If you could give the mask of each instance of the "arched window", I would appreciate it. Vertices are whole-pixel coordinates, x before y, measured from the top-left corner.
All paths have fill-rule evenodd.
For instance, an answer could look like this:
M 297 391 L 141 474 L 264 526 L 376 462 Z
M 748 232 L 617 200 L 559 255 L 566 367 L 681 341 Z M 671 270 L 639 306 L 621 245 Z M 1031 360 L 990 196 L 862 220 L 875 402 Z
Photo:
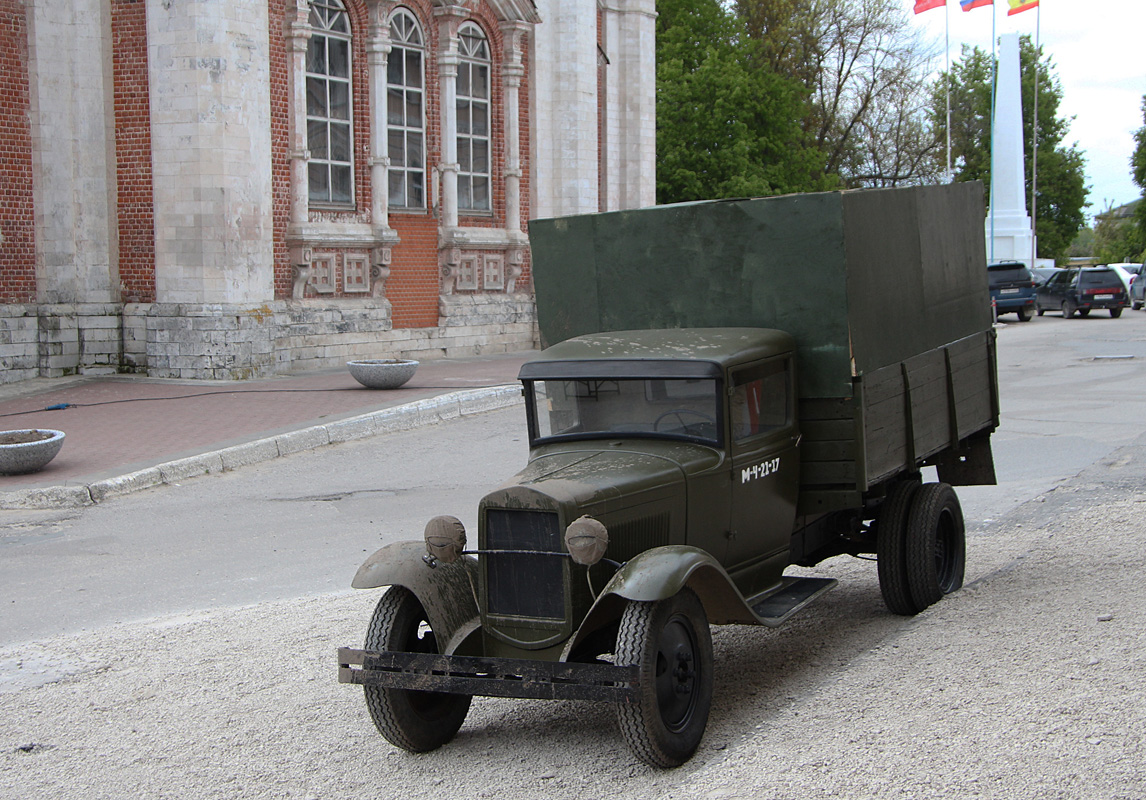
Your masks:
M 307 118 L 307 148 L 310 153 L 308 168 L 309 200 L 314 204 L 353 205 L 353 183 L 351 105 L 351 37 L 348 15 L 341 0 L 311 0 L 309 21 L 312 31 L 308 46 L 306 70 Z
M 424 208 L 426 191 L 425 168 L 425 127 L 424 54 L 422 33 L 414 16 L 406 9 L 400 9 L 391 17 L 390 32 L 392 47 L 387 64 L 387 114 L 389 171 L 389 203 L 391 207 Z
M 476 25 L 466 22 L 459 31 L 459 47 L 461 59 L 458 69 L 456 93 L 457 99 L 457 146 L 459 167 L 458 182 L 458 209 L 487 212 L 491 208 L 490 189 L 491 177 L 490 88 L 491 84 L 490 51 L 486 37 Z

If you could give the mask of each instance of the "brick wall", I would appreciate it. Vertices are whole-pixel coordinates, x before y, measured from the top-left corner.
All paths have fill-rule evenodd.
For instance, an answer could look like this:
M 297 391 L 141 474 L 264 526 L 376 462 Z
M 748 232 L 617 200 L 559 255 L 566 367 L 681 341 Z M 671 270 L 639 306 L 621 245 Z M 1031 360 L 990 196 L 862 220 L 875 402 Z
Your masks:
M 35 253 L 31 139 L 28 115 L 29 110 L 28 55 L 24 2 L 20 0 L 0 0 L 0 238 L 0 303 L 28 303 L 36 300 Z
M 112 0 L 113 65 L 117 186 L 117 216 L 119 240 L 119 274 L 122 299 L 127 302 L 153 302 L 155 298 L 155 245 L 153 215 L 150 109 L 148 86 L 148 57 L 145 3 L 134 0 Z

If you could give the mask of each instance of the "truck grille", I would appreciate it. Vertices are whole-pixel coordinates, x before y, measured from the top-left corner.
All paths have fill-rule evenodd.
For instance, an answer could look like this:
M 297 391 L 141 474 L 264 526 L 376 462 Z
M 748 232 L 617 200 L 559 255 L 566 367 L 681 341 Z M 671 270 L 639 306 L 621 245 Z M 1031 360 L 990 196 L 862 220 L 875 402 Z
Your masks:
M 520 617 L 559 619 L 565 618 L 564 597 L 564 559 L 556 555 L 514 554 L 490 554 L 485 557 L 488 612 L 495 614 Z M 560 524 L 557 513 L 539 511 L 488 509 L 486 513 L 486 550 L 524 550 L 562 553 Z

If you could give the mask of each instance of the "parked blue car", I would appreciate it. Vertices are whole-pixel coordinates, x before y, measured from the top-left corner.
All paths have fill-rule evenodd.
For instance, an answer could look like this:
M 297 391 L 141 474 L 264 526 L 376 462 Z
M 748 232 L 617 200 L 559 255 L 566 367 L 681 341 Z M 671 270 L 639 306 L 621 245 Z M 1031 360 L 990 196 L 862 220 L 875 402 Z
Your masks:
M 1028 322 L 1034 316 L 1036 299 L 1036 280 L 1026 265 L 1020 262 L 1000 262 L 988 266 L 988 278 L 990 294 L 996 310 L 996 316 L 1006 313 L 1016 313 L 1020 322 Z

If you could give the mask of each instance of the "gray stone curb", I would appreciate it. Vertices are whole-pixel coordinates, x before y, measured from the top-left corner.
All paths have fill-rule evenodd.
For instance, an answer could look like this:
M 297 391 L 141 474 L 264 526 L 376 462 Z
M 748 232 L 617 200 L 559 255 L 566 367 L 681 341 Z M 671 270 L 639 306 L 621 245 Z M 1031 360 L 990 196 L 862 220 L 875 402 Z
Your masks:
M 0 493 L 0 509 L 36 509 L 71 508 L 93 505 L 115 497 L 208 474 L 215 474 L 280 457 L 328 445 L 413 429 L 516 405 L 522 402 L 521 387 L 511 385 L 455 392 L 322 425 L 291 432 L 162 464 L 86 485 L 43 487 Z

